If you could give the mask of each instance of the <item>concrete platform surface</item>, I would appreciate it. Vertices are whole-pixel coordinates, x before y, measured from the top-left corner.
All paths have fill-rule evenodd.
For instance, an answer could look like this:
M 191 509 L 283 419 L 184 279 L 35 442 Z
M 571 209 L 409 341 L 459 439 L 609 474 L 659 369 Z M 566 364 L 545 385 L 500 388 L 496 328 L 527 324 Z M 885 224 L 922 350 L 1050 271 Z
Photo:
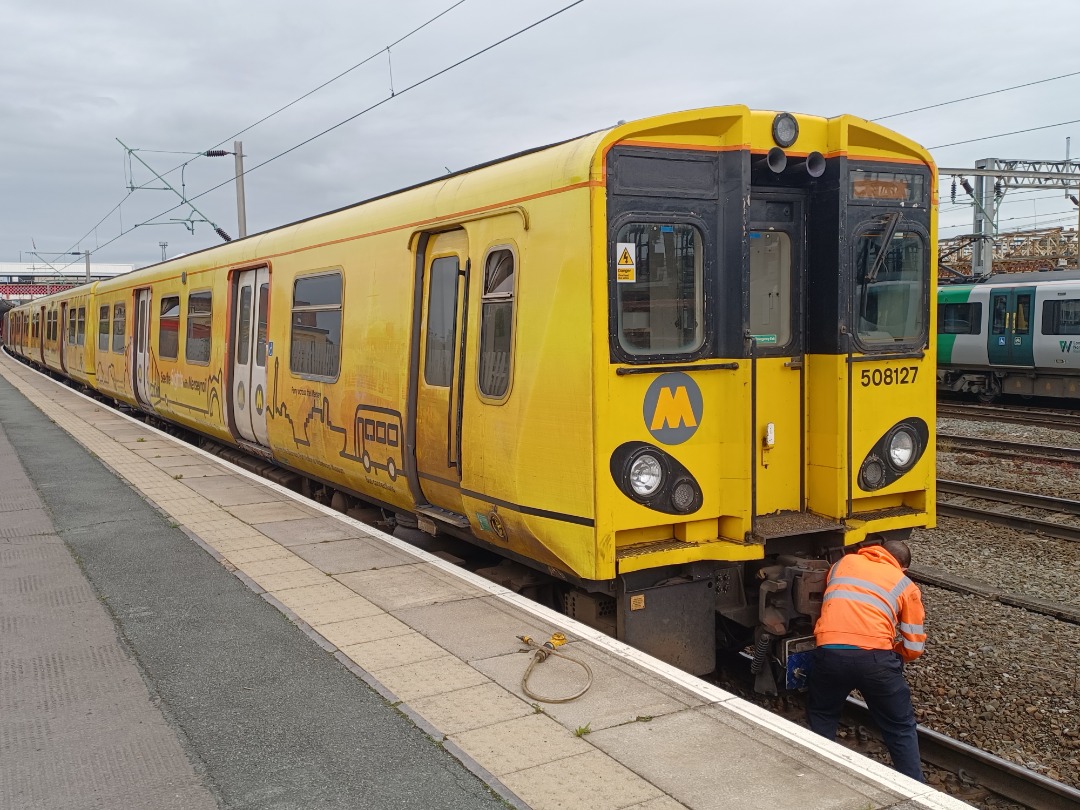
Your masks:
M 960 808 L 968 806 L 938 792 L 436 557 L 174 440 L 28 369 L 0 355 L 0 444 L 0 517 L 0 626 L 17 641 L 0 654 L 5 689 L 0 733 L 0 807 L 421 807 L 640 808 Z M 595 676 L 589 692 L 569 703 L 542 703 L 525 696 L 520 680 L 529 660 L 516 636 L 545 639 L 556 630 L 571 638 L 562 651 L 587 663 Z M 554 658 L 537 667 L 529 685 L 542 695 L 565 695 L 585 684 L 583 669 Z M 36 678 L 61 677 L 43 662 L 82 659 L 78 689 Z M 111 790 L 130 791 L 132 803 L 98 801 Z M 49 703 L 50 690 L 66 690 L 68 702 Z M 137 798 L 161 792 L 167 801 L 139 804 Z M 35 776 L 44 761 L 56 762 L 50 777 Z M 32 736 L 52 722 L 52 737 Z

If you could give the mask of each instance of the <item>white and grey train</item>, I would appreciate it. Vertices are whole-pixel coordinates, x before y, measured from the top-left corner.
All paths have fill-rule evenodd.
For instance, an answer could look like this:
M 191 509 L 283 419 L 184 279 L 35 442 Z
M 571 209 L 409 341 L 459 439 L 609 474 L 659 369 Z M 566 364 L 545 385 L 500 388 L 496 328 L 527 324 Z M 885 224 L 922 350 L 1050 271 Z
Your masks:
M 989 276 L 986 280 L 942 284 L 938 289 L 938 391 L 973 393 L 982 401 L 991 401 L 1002 394 L 1080 399 L 1080 271 L 1042 271 Z

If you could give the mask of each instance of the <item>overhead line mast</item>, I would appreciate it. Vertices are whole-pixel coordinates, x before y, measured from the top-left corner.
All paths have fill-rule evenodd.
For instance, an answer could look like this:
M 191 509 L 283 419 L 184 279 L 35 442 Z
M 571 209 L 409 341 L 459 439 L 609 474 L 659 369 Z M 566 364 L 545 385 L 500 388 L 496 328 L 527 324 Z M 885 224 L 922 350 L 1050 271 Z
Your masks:
M 974 201 L 973 231 L 970 236 L 953 238 L 949 251 L 942 242 L 941 259 L 960 253 L 968 243 L 971 249 L 971 275 L 975 277 L 987 277 L 993 272 L 993 260 L 997 231 L 996 218 L 1000 201 L 1009 189 L 1036 188 L 1062 188 L 1070 199 L 1080 208 L 1080 199 L 1068 192 L 1075 187 L 1080 191 L 1080 162 L 1068 159 L 1055 161 L 988 158 L 976 161 L 975 168 L 939 168 L 939 176 L 954 177 L 952 194 L 954 198 L 956 178 Z M 1077 256 L 1075 235 L 1072 241 L 1072 256 Z M 966 181 L 966 176 L 973 176 L 975 180 L 974 188 Z M 1045 229 L 1032 239 L 1045 240 Z M 1080 235 L 1080 221 L 1076 232 Z

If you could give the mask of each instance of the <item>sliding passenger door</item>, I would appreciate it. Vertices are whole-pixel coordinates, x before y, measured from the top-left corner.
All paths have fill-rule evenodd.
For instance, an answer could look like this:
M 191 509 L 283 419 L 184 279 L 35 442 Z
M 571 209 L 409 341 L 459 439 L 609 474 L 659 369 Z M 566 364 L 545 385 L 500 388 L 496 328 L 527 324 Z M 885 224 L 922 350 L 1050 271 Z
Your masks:
M 990 365 L 1024 366 L 1033 367 L 1032 319 L 1034 296 L 1034 287 L 1019 287 L 1017 288 L 991 289 L 990 310 L 990 326 L 987 349 Z
M 231 406 L 233 421 L 241 438 L 265 446 L 269 444 L 267 429 L 267 324 L 269 305 L 269 268 L 263 267 L 236 273 L 233 289 L 233 336 L 231 358 Z
M 139 404 L 145 408 L 150 409 L 150 396 L 151 370 L 149 340 L 152 293 L 150 289 L 141 289 L 135 291 L 135 316 L 132 343 L 134 391 Z
M 464 229 L 430 236 L 421 259 L 424 263 L 422 289 L 418 292 L 422 309 L 419 338 L 419 359 L 415 413 L 415 448 L 417 471 L 421 493 L 432 505 L 456 514 L 462 511 L 460 492 L 461 472 L 461 416 L 463 375 L 464 317 L 468 270 L 468 240 Z

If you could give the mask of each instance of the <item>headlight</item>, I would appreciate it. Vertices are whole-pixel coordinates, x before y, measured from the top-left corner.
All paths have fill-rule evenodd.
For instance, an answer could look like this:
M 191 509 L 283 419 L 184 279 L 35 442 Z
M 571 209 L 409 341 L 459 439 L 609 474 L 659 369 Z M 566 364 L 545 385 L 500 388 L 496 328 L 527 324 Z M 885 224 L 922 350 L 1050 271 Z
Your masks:
M 632 462 L 629 473 L 630 486 L 639 497 L 645 498 L 651 496 L 659 490 L 663 482 L 663 469 L 660 462 L 655 456 L 646 453 L 641 455 Z
M 917 443 L 916 438 L 910 431 L 903 429 L 898 429 L 890 439 L 888 447 L 889 458 L 894 467 L 899 470 L 906 470 L 913 462 L 916 457 Z

